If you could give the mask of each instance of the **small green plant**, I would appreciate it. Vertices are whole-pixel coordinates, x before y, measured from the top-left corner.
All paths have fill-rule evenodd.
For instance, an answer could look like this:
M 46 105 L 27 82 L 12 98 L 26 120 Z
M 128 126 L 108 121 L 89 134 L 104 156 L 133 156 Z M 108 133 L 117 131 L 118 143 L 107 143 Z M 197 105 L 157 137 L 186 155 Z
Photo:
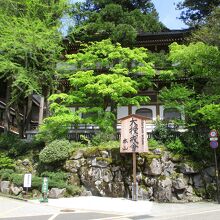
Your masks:
M 175 153 L 184 153 L 185 149 L 185 147 L 183 143 L 181 142 L 179 138 L 175 138 L 177 139 L 171 141 L 166 144 L 167 149 Z
M 0 153 L 0 168 L 4 169 L 5 168 L 10 168 L 8 169 L 13 168 L 15 167 L 14 161 L 3 153 Z
M 100 143 L 104 143 L 115 140 L 115 136 L 114 134 L 110 132 L 111 133 L 104 132 L 100 132 L 98 133 L 93 137 L 91 141 L 93 146 L 96 146 L 102 144 Z
M 69 141 L 67 140 L 55 140 L 49 144 L 40 152 L 39 157 L 40 161 L 43 163 L 48 164 L 58 162 L 58 161 L 62 161 L 68 158 L 71 147 L 71 145 Z
M 149 149 L 153 149 L 151 150 L 158 148 L 162 147 L 162 146 L 159 142 L 152 138 L 148 140 L 148 143 Z
M 14 170 L 12 169 L 1 169 L 0 172 L 0 179 L 3 180 L 9 180 L 10 176 L 10 175 L 14 173 Z

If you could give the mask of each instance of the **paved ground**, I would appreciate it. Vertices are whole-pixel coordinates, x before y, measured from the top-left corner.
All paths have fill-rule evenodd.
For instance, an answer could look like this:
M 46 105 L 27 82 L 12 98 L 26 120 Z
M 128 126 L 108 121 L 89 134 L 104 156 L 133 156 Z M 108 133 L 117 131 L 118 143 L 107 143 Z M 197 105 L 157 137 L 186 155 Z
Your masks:
M 0 197 L 0 219 L 9 220 L 220 220 L 220 204 L 204 202 L 197 203 L 177 204 L 171 204 L 157 203 L 146 201 L 131 201 L 126 199 L 120 198 L 87 197 L 79 197 L 51 200 L 47 203 L 39 203 L 38 200 L 25 202 L 3 197 Z

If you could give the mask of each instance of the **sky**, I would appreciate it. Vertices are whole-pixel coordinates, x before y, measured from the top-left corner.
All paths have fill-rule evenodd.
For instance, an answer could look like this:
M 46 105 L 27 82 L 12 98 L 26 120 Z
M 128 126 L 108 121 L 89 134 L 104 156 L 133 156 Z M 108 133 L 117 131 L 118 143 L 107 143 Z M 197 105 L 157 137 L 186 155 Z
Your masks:
M 160 21 L 166 26 L 170 29 L 183 29 L 188 27 L 180 20 L 178 18 L 180 15 L 181 11 L 177 10 L 175 10 L 176 5 L 174 5 L 181 1 L 179 0 L 152 0 L 159 14 Z

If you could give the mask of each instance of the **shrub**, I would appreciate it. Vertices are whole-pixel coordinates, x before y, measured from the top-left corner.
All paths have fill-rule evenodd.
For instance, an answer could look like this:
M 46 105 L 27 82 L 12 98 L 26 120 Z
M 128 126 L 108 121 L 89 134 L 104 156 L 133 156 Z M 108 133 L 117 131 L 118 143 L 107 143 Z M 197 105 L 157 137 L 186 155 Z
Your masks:
M 113 133 L 109 132 L 110 133 L 104 132 L 100 132 L 98 133 L 92 138 L 91 142 L 93 146 L 96 146 L 104 142 L 106 142 L 110 141 L 115 140 L 115 135 Z
M 183 143 L 181 142 L 179 138 L 176 139 L 167 143 L 166 145 L 167 149 L 175 153 L 184 153 L 185 149 L 185 147 Z
M 3 168 L 14 168 L 15 166 L 14 161 L 3 153 L 0 153 L 0 167 Z
M 1 135 L 0 136 L 0 148 L 8 151 L 8 155 L 13 157 L 23 155 L 28 151 L 32 149 L 37 149 L 39 150 L 43 148 L 44 147 L 44 143 L 39 141 L 34 140 L 29 142 L 25 140 L 21 139 L 17 136 L 12 134 L 8 134 L 8 135 L 3 134 Z
M 157 141 L 154 139 L 152 138 L 148 140 L 148 143 L 149 149 L 154 149 L 159 148 L 164 146 L 162 145 Z
M 69 141 L 67 140 L 55 140 L 49 144 L 40 152 L 39 157 L 40 161 L 46 164 L 52 163 L 60 161 L 62 161 L 68 158 L 70 149 L 71 149 L 71 145 Z
M 172 128 L 167 125 L 170 125 L 161 121 L 156 121 L 156 126 L 152 133 L 153 138 L 156 140 L 161 142 L 162 143 L 167 143 L 165 142 L 173 140 L 178 136 L 179 136 L 179 132 L 177 130 L 176 132 L 176 127 L 173 123 L 174 128 Z
M 0 172 L 0 176 L 1 180 L 9 180 L 11 175 L 12 173 L 13 175 L 14 171 L 13 169 L 1 169 Z
M 68 173 L 62 172 L 63 171 L 59 172 L 52 172 L 46 171 L 40 174 L 42 175 L 40 176 L 44 177 L 48 177 L 52 179 L 61 180 L 67 180 L 68 178 Z

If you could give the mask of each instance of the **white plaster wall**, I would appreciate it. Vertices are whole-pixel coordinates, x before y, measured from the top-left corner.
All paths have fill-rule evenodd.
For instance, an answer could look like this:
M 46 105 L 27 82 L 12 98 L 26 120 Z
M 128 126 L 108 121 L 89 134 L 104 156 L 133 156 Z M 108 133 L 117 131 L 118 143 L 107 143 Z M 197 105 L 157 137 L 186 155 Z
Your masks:
M 128 106 L 120 106 L 119 108 L 118 106 L 117 113 L 117 119 L 118 119 L 128 116 Z
M 163 120 L 164 108 L 165 107 L 161 105 L 159 108 L 160 110 L 160 120 Z

